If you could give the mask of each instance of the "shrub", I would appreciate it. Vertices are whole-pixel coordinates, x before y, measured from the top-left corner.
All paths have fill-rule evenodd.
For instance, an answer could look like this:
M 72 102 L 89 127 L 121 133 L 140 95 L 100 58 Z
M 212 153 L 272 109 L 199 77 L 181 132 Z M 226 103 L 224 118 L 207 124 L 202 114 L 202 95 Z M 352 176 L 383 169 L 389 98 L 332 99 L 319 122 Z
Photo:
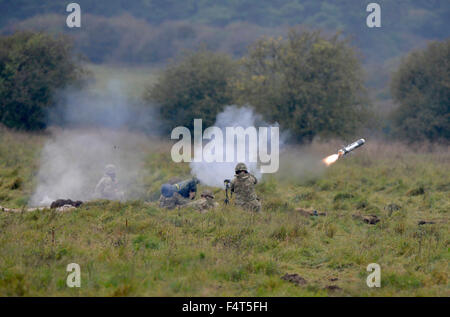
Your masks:
M 355 53 L 346 40 L 340 40 L 338 34 L 328 40 L 321 36 L 319 32 L 298 32 L 291 29 L 286 40 L 270 38 L 264 38 L 258 41 L 250 48 L 247 56 L 242 59 L 242 68 L 239 78 L 234 84 L 237 102 L 241 104 L 250 103 L 270 122 L 279 122 L 284 129 L 288 129 L 297 141 L 311 141 L 315 135 L 325 136 L 345 136 L 354 131 L 363 120 L 364 106 L 366 101 L 360 62 Z
M 161 115 L 171 128 L 182 125 L 193 129 L 193 120 L 196 118 L 202 118 L 204 126 L 209 126 L 215 123 L 216 114 L 223 110 L 224 106 L 232 103 L 231 94 L 228 83 L 230 79 L 235 73 L 235 63 L 228 55 L 219 53 L 214 53 L 205 49 L 200 49 L 199 51 L 189 53 L 180 60 L 169 65 L 160 76 L 158 82 L 147 91 L 145 98 L 150 101 L 157 102 L 160 106 L 160 111 Z
M 70 42 L 65 37 L 53 38 L 42 33 L 20 32 L 13 35 L 0 37 L 0 122 L 8 127 L 27 130 L 35 130 L 45 128 L 47 112 L 54 104 L 53 96 L 56 90 L 78 81 L 81 77 L 82 70 L 75 61 L 72 55 Z
M 393 75 L 391 86 L 392 95 L 394 99 L 399 106 L 393 114 L 393 120 L 395 124 L 394 132 L 400 137 L 413 141 L 423 140 L 425 139 L 433 141 L 442 138 L 448 140 L 450 139 L 450 91 L 449 87 L 450 79 L 450 40 L 442 42 L 431 42 L 426 49 L 413 52 L 404 59 L 397 70 Z

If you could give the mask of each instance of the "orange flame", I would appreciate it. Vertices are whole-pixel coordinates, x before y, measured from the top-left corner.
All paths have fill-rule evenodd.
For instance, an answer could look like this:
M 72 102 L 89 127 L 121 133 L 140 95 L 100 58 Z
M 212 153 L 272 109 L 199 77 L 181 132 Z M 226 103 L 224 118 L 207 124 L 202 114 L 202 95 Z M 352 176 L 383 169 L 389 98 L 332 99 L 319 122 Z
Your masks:
M 328 166 L 334 163 L 339 159 L 340 155 L 338 154 L 334 154 L 332 155 L 331 155 L 323 159 L 322 161 Z

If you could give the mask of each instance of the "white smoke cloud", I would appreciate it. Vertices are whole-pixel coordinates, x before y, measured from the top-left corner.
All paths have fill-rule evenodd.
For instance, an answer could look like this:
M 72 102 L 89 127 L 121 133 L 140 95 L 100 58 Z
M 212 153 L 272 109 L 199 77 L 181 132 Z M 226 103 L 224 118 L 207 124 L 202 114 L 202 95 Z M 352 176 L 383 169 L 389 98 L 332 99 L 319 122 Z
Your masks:
M 235 160 L 231 162 L 190 162 L 191 173 L 197 177 L 203 184 L 214 187 L 223 187 L 223 179 L 231 179 L 235 173 L 234 168 L 238 162 L 236 154 L 239 145 L 237 139 L 234 147 L 235 151 Z M 214 126 L 220 128 L 225 137 L 225 127 L 240 127 L 244 128 L 266 126 L 275 126 L 264 123 L 261 115 L 255 113 L 252 107 L 239 107 L 232 105 L 234 106 L 227 106 L 224 111 L 218 114 Z M 244 162 L 251 173 L 258 179 L 260 179 L 262 175 L 259 166 L 259 162 L 251 162 L 250 155 L 253 154 L 249 151 L 248 140 L 247 140 L 245 145 L 246 159 Z M 268 141 L 270 144 L 270 139 Z
M 37 176 L 37 186 L 29 202 L 30 206 L 47 205 L 57 199 L 88 200 L 92 199 L 96 184 L 103 175 L 104 167 L 108 164 L 115 164 L 119 183 L 125 194 L 125 199 L 132 198 L 139 198 L 140 193 L 145 191 L 139 188 L 138 182 L 143 176 L 143 164 L 145 156 L 151 150 L 148 135 L 158 133 L 158 121 L 153 109 L 149 107 L 145 108 L 139 101 L 129 99 L 120 88 L 120 82 L 112 80 L 107 91 L 96 93 L 85 91 L 76 91 L 66 92 L 62 95 L 61 102 L 57 109 L 57 115 L 53 114 L 51 123 L 59 125 L 49 128 L 51 135 L 42 149 L 39 170 Z
M 99 91 L 91 91 L 87 89 L 79 90 L 70 90 L 62 91 L 59 95 L 59 102 L 56 108 L 49 115 L 50 124 L 67 127 L 106 127 L 114 129 L 123 128 L 135 131 L 145 132 L 154 135 L 159 134 L 162 127 L 156 109 L 143 102 L 140 98 L 132 97 L 125 93 L 125 85 L 118 79 L 113 78 L 108 81 L 105 90 Z
M 310 181 L 318 179 L 322 177 L 326 169 L 326 165 L 321 160 L 327 155 L 317 149 L 313 143 L 312 145 L 292 146 L 288 150 L 283 152 L 280 156 L 280 168 L 276 176 L 279 181 L 288 182 L 292 182 L 298 184 L 305 184 Z

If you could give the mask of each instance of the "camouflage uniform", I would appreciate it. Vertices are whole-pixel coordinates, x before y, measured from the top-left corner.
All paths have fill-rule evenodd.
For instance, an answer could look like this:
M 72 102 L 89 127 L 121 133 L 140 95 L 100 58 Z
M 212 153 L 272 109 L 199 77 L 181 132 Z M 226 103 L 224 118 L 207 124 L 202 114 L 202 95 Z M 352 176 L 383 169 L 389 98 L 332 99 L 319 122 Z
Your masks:
M 99 198 L 111 200 L 121 200 L 123 197 L 123 193 L 119 191 L 118 180 L 117 182 L 115 171 L 115 166 L 111 164 L 105 167 L 105 171 L 104 175 L 96 186 L 94 194 L 96 198 Z
M 214 201 L 214 196 L 211 191 L 207 190 L 204 190 L 202 194 L 200 199 L 190 202 L 182 207 L 191 207 L 203 213 L 208 211 L 209 209 L 213 209 L 219 206 L 219 204 L 218 203 Z
M 159 202 L 159 206 L 160 208 L 173 209 L 178 206 L 182 206 L 185 205 L 190 202 L 190 200 L 181 196 L 181 195 L 176 192 L 174 192 L 171 197 L 166 197 L 163 195 L 160 196 Z
M 231 182 L 231 192 L 235 194 L 234 203 L 235 205 L 247 210 L 254 211 L 258 212 L 261 211 L 261 205 L 260 201 L 255 192 L 255 186 L 257 183 L 256 177 L 247 172 L 246 164 L 240 163 L 236 167 L 236 174 L 234 178 Z

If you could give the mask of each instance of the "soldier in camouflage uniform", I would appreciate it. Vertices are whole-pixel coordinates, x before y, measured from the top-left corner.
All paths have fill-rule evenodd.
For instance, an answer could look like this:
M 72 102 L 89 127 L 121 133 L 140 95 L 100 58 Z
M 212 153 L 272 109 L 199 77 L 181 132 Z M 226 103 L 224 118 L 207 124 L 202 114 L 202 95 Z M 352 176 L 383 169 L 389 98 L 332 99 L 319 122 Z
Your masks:
M 214 209 L 220 205 L 218 203 L 214 201 L 214 197 L 213 193 L 209 190 L 204 190 L 201 195 L 201 198 L 195 201 L 190 202 L 182 207 L 191 207 L 201 212 L 202 213 L 206 212 L 210 209 Z
M 248 173 L 246 165 L 243 163 L 238 163 L 235 168 L 235 172 L 236 174 L 234 178 L 231 182 L 231 192 L 235 194 L 234 203 L 235 205 L 247 210 L 258 212 L 261 211 L 261 205 L 260 201 L 255 192 L 255 186 L 257 183 L 256 177 L 249 173 Z
M 112 200 L 123 200 L 124 193 L 119 190 L 118 181 L 116 177 L 116 169 L 114 165 L 110 164 L 105 167 L 104 174 L 96 186 L 94 193 L 94 196 L 97 198 Z
M 173 209 L 178 206 L 182 206 L 187 204 L 191 201 L 190 200 L 183 197 L 179 194 L 177 192 L 173 192 L 171 196 L 170 197 L 166 197 L 162 194 L 160 197 L 159 202 L 159 206 L 160 208 Z
M 197 190 L 197 185 L 199 182 L 194 176 L 194 178 L 175 184 L 163 184 L 161 188 L 161 195 L 159 200 L 159 204 L 160 208 L 172 209 L 177 206 L 181 206 L 185 205 L 195 198 Z

